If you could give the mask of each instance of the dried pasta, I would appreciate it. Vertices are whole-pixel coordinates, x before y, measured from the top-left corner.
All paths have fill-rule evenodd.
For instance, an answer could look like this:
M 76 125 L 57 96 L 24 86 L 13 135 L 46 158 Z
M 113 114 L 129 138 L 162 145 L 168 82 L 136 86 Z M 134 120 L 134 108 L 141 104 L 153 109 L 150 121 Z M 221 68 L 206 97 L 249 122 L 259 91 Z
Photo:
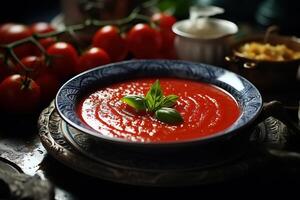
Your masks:
M 287 47 L 286 45 L 282 44 L 272 45 L 268 43 L 249 42 L 241 46 L 238 52 L 241 56 L 251 59 L 265 61 L 282 61 L 300 59 L 300 53 L 299 51 L 295 51 Z

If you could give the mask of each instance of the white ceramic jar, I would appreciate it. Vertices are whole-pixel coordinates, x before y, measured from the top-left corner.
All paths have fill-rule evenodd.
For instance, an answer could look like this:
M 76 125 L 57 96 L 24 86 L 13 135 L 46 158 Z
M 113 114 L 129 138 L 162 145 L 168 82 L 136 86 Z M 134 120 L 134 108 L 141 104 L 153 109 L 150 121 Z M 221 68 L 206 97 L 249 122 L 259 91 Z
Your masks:
M 224 58 L 228 53 L 231 39 L 233 34 L 237 33 L 238 29 L 237 25 L 232 22 L 225 20 L 214 18 L 198 18 L 191 20 L 185 20 L 179 21 L 173 25 L 172 30 L 176 34 L 175 43 L 175 48 L 179 59 L 205 63 L 210 64 L 218 65 L 224 63 Z

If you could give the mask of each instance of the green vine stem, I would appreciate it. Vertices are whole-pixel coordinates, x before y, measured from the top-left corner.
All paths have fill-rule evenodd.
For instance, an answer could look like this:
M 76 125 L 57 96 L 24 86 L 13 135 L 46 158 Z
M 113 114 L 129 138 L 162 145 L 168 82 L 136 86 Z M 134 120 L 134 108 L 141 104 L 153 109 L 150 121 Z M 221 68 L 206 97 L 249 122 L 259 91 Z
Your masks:
M 70 36 L 71 42 L 74 46 L 77 51 L 80 55 L 84 52 L 83 51 L 80 46 L 78 37 L 77 36 L 74 30 L 72 29 L 67 29 L 67 32 L 66 33 Z
M 7 48 L 8 52 L 12 57 L 25 71 L 25 75 L 28 73 L 26 72 L 30 72 L 33 70 L 31 69 L 26 67 L 20 60 L 14 52 L 14 49 L 12 48 Z
M 141 21 L 152 24 L 151 23 L 150 17 L 145 15 L 139 14 L 142 8 L 146 8 L 155 4 L 158 0 L 153 0 L 148 2 L 144 6 L 135 8 L 127 17 L 117 20 L 108 20 L 102 21 L 94 19 L 86 19 L 83 23 L 79 24 L 71 25 L 62 30 L 50 32 L 49 33 L 33 34 L 33 35 L 13 42 L 5 45 L 0 45 L 0 49 L 4 49 L 4 53 L 0 54 L 0 58 L 4 60 L 4 63 L 8 64 L 7 63 L 10 57 L 14 59 L 25 71 L 25 76 L 28 76 L 29 73 L 33 71 L 33 69 L 28 68 L 23 64 L 15 53 L 13 49 L 26 43 L 31 43 L 37 47 L 41 51 L 44 56 L 46 61 L 50 61 L 50 57 L 47 52 L 44 48 L 39 42 L 40 39 L 49 38 L 57 38 L 63 35 L 67 34 L 71 39 L 72 43 L 80 55 L 82 53 L 82 49 L 80 47 L 79 40 L 77 36 L 77 32 L 79 32 L 91 27 L 95 27 L 98 28 L 107 25 L 113 25 L 121 27 L 129 24 L 137 20 Z

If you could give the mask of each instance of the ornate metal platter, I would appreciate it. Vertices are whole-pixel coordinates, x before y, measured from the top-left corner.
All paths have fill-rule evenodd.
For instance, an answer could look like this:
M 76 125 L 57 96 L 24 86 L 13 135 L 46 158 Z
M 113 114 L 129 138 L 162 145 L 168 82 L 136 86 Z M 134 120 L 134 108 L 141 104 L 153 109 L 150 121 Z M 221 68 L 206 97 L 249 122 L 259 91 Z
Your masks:
M 110 181 L 136 185 L 165 186 L 179 186 L 188 185 L 205 184 L 224 181 L 241 176 L 258 167 L 264 166 L 269 160 L 260 155 L 252 148 L 241 157 L 236 156 L 231 157 L 235 159 L 226 158 L 222 160 L 216 166 L 211 163 L 205 163 L 208 165 L 199 164 L 198 160 L 187 160 L 187 162 L 180 162 L 176 163 L 170 159 L 170 163 L 159 161 L 149 157 L 145 158 L 137 154 L 117 152 L 107 147 L 103 148 L 93 146 L 93 143 L 81 133 L 69 127 L 60 117 L 57 113 L 53 102 L 51 105 L 42 112 L 39 119 L 39 133 L 41 141 L 48 153 L 61 162 L 69 167 L 88 175 Z M 95 150 L 93 154 L 89 152 L 92 148 Z
M 185 170 L 192 170 L 196 169 L 198 170 L 210 167 L 217 166 L 227 163 L 241 157 L 245 151 L 236 151 L 236 148 L 222 148 L 217 153 L 199 152 L 194 148 L 191 155 L 191 150 L 185 151 L 165 152 L 161 151 L 157 152 L 149 152 L 143 151 L 143 152 L 135 150 L 123 148 L 118 148 L 115 146 L 106 145 L 96 140 L 90 136 L 81 132 L 70 126 L 65 121 L 61 121 L 61 131 L 67 142 L 82 154 L 97 162 L 106 163 L 109 165 L 131 170 L 139 170 L 137 171 L 145 170 L 155 172 L 165 172 Z

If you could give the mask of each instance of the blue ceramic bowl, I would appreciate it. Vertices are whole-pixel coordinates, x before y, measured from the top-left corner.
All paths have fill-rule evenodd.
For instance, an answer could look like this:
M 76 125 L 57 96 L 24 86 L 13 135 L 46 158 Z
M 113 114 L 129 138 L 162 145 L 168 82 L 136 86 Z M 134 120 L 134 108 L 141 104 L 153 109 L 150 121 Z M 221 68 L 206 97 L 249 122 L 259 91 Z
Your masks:
M 56 98 L 56 107 L 60 115 L 68 124 L 85 133 L 103 142 L 115 143 L 119 145 L 148 146 L 166 146 L 182 144 L 186 145 L 193 144 L 207 143 L 221 139 L 227 140 L 240 135 L 246 135 L 246 127 L 253 125 L 254 121 L 260 113 L 263 105 L 261 96 L 258 90 L 248 81 L 244 78 L 236 74 L 221 68 L 205 64 L 174 60 L 132 60 L 128 61 L 115 63 L 93 69 L 82 73 L 72 78 L 63 85 L 58 92 Z M 150 143 L 132 142 L 125 140 L 103 136 L 87 125 L 81 119 L 76 112 L 76 107 L 82 96 L 96 88 L 102 87 L 112 83 L 139 77 L 158 77 L 156 76 L 170 77 L 174 77 L 193 80 L 210 83 L 218 86 L 229 92 L 235 98 L 239 105 L 241 110 L 241 114 L 237 121 L 227 129 L 223 131 L 208 137 L 184 141 L 180 141 L 156 143 Z

